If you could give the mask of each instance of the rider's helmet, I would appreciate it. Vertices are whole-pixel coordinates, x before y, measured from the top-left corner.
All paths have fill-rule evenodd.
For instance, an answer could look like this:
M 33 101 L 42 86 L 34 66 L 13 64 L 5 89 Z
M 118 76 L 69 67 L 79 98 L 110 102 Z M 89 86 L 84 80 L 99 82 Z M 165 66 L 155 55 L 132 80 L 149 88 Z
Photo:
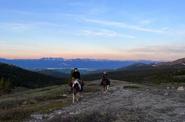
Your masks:
M 78 72 L 78 68 L 74 68 L 74 72 Z
M 107 75 L 107 72 L 103 72 L 104 75 Z

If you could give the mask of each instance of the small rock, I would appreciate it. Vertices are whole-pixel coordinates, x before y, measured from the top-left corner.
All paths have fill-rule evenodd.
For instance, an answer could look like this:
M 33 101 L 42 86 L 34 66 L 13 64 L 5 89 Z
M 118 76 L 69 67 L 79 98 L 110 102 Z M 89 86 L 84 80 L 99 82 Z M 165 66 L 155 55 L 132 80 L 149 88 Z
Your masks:
M 57 114 L 59 115 L 63 112 L 60 111 L 58 111 Z
M 35 114 L 31 115 L 31 117 L 38 120 L 42 120 L 43 119 L 43 115 L 41 114 Z
M 37 102 L 37 101 L 33 99 L 34 100 L 30 100 L 29 103 L 32 104 L 36 104 Z
M 168 86 L 167 89 L 168 90 L 171 88 Z
M 25 101 L 21 104 L 23 105 L 27 105 L 28 103 L 29 102 Z
M 61 95 L 64 97 L 67 97 L 67 95 L 65 94 Z
M 182 86 L 181 86 L 177 88 L 177 91 L 184 91 L 184 87 Z
M 168 96 L 168 92 L 166 92 L 165 91 L 164 96 Z
M 52 114 L 48 116 L 48 120 L 52 119 L 56 116 Z

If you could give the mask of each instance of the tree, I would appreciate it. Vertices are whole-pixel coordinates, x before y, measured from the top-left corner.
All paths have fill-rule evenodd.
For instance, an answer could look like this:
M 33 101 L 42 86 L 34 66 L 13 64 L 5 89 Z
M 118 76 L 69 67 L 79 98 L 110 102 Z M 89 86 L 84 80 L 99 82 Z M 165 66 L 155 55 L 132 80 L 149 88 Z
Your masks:
M 6 80 L 2 77 L 1 76 L 0 83 L 0 92 L 10 92 L 11 86 L 11 84 L 9 80 Z

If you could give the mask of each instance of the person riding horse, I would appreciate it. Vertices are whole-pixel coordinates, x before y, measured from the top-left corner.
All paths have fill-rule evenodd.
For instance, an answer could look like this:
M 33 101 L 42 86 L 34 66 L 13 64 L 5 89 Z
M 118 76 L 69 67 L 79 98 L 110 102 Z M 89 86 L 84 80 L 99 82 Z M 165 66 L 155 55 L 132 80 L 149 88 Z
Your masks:
M 108 89 L 110 85 L 110 79 L 109 81 L 107 72 L 103 72 L 102 79 L 101 80 L 101 84 L 99 85 L 103 86 L 103 89 L 104 93 L 107 92 Z
M 83 89 L 84 83 L 81 79 L 81 76 L 79 71 L 78 68 L 74 68 L 71 73 L 71 77 L 72 79 L 71 78 L 72 82 L 70 82 L 70 86 L 72 87 L 73 81 L 77 80 L 79 82 L 81 86 L 80 92 L 81 91 L 82 93 Z
M 79 68 L 74 68 L 71 73 L 71 76 L 72 78 L 69 84 L 71 86 L 71 90 L 73 94 L 73 104 L 76 98 L 78 102 L 78 97 L 80 97 L 80 93 L 78 93 L 83 91 L 83 86 L 84 84 L 82 80 L 81 79 L 80 73 L 78 69 Z

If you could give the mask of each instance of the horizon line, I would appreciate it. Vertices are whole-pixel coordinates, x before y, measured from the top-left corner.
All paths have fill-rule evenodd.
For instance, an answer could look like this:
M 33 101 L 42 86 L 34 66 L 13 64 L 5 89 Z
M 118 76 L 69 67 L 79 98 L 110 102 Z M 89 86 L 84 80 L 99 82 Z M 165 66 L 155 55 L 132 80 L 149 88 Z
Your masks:
M 0 57 L 0 59 L 15 60 L 31 60 L 46 59 L 57 59 L 72 60 L 79 59 L 83 60 L 87 59 L 86 60 L 90 59 L 88 60 L 105 60 L 120 61 L 159 61 L 157 62 L 166 61 L 171 61 L 181 59 L 181 58 L 174 59 L 170 60 L 166 59 L 167 60 L 163 59 L 115 59 L 111 58 L 113 59 L 109 58 L 88 58 L 82 57 L 84 58 L 78 57 L 71 58 L 59 57 L 40 57 L 26 58 L 27 57 L 23 58 L 25 57 L 20 58 L 16 58 L 4 57 Z

